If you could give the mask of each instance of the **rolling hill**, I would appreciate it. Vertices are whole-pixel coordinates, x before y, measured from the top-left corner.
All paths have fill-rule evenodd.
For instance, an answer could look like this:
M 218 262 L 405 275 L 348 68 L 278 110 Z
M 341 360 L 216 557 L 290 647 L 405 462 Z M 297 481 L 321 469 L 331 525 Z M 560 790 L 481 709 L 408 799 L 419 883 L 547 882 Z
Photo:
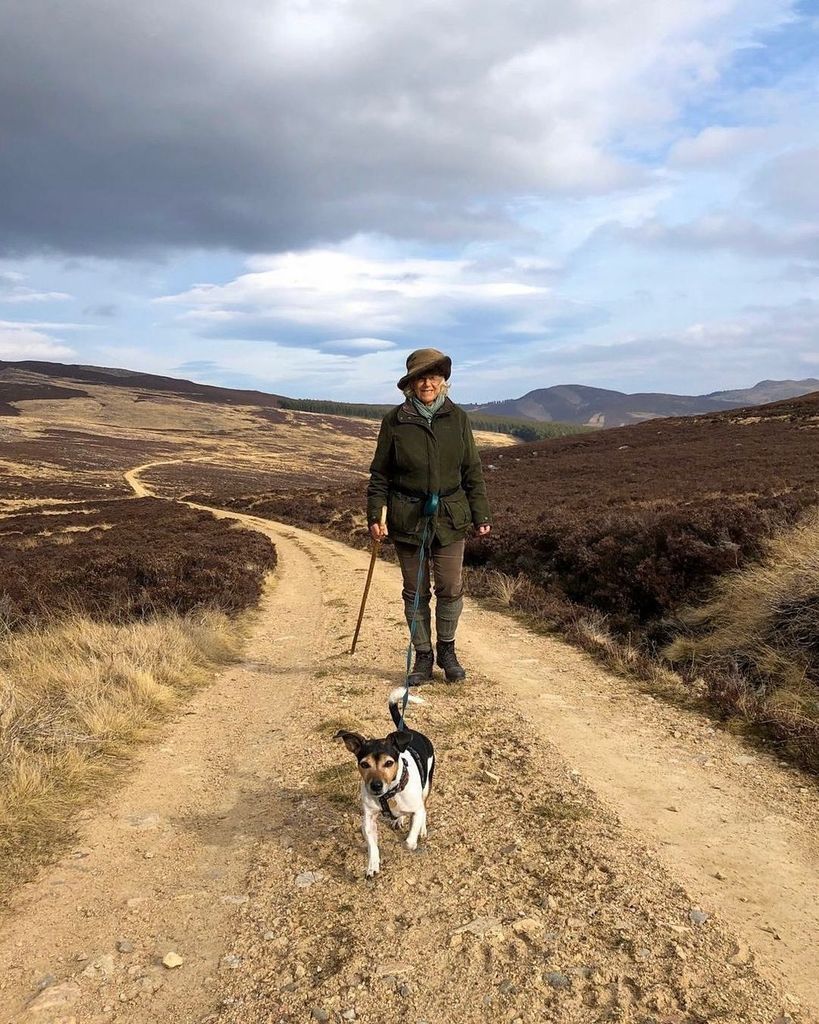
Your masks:
M 762 381 L 750 388 L 718 392 L 697 396 L 676 395 L 661 393 L 626 393 L 581 385 L 560 385 L 534 390 L 519 398 L 465 407 L 471 410 L 489 415 L 541 421 L 558 421 L 598 427 L 618 427 L 662 417 L 676 417 L 713 413 L 748 406 L 756 406 L 800 396 L 819 390 L 819 378 L 802 380 Z

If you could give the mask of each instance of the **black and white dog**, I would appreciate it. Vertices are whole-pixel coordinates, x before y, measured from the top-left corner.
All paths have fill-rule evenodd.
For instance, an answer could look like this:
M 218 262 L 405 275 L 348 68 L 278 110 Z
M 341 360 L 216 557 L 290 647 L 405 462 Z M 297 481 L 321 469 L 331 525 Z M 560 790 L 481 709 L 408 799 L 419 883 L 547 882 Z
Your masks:
M 399 686 L 388 697 L 390 713 L 397 730 L 382 739 L 368 739 L 359 734 L 341 730 L 335 734 L 355 756 L 361 777 L 361 796 L 363 812 L 362 830 L 368 845 L 367 878 L 372 877 L 380 871 L 380 856 L 378 844 L 377 819 L 382 814 L 390 818 L 393 828 L 401 828 L 406 814 L 412 814 L 412 823 L 405 843 L 408 849 L 416 850 L 419 838 L 427 835 L 427 817 L 425 803 L 431 789 L 435 763 L 434 749 L 429 739 L 422 733 L 401 727 L 401 717 L 397 705 L 403 700 L 405 689 Z M 422 698 L 410 694 L 409 703 L 424 704 Z

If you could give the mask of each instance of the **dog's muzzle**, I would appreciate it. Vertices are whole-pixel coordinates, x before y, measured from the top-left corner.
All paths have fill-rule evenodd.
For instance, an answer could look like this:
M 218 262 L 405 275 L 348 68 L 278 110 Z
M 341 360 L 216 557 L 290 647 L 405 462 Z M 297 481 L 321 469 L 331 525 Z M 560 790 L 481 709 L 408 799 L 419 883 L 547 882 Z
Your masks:
M 376 780 L 369 782 L 369 787 L 372 793 L 376 795 L 380 794 L 383 790 L 384 786 L 383 782 Z

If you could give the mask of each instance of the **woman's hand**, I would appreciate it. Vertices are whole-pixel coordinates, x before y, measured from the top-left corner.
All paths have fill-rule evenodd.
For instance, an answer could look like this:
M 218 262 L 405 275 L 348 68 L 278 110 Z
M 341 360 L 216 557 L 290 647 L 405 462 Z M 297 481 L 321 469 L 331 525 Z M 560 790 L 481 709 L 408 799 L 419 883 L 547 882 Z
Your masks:
M 479 537 L 485 537 L 489 535 L 491 531 L 491 525 L 487 523 L 479 525 L 477 529 L 477 533 Z
M 376 541 L 381 541 L 388 536 L 387 526 L 377 522 L 370 525 L 369 530 L 371 537 Z

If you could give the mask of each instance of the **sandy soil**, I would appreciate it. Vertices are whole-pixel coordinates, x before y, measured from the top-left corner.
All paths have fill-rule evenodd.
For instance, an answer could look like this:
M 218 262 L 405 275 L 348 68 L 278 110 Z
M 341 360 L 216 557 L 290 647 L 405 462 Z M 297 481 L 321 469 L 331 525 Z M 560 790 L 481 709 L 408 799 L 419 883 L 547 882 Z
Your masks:
M 382 874 L 366 882 L 352 757 L 329 737 L 345 724 L 379 736 L 390 730 L 385 694 L 401 677 L 405 637 L 396 567 L 379 563 L 357 654 L 347 654 L 367 561 L 366 554 L 297 530 L 241 516 L 276 540 L 280 560 L 275 582 L 266 595 L 244 660 L 197 696 L 109 803 L 78 821 L 77 847 L 20 892 L 0 937 L 0 1022 L 217 1022 L 227 1024 L 321 1020 L 461 1022 L 622 1021 L 672 1023 L 816 1021 L 819 1001 L 815 954 L 819 869 L 816 792 L 806 780 L 691 713 L 654 701 L 565 644 L 529 633 L 505 616 L 468 604 L 459 638 L 471 676 L 464 686 L 428 686 L 410 721 L 434 740 L 440 759 L 427 842 L 412 855 L 390 829 L 381 828 Z M 179 967 L 161 966 L 169 951 L 183 958 Z

